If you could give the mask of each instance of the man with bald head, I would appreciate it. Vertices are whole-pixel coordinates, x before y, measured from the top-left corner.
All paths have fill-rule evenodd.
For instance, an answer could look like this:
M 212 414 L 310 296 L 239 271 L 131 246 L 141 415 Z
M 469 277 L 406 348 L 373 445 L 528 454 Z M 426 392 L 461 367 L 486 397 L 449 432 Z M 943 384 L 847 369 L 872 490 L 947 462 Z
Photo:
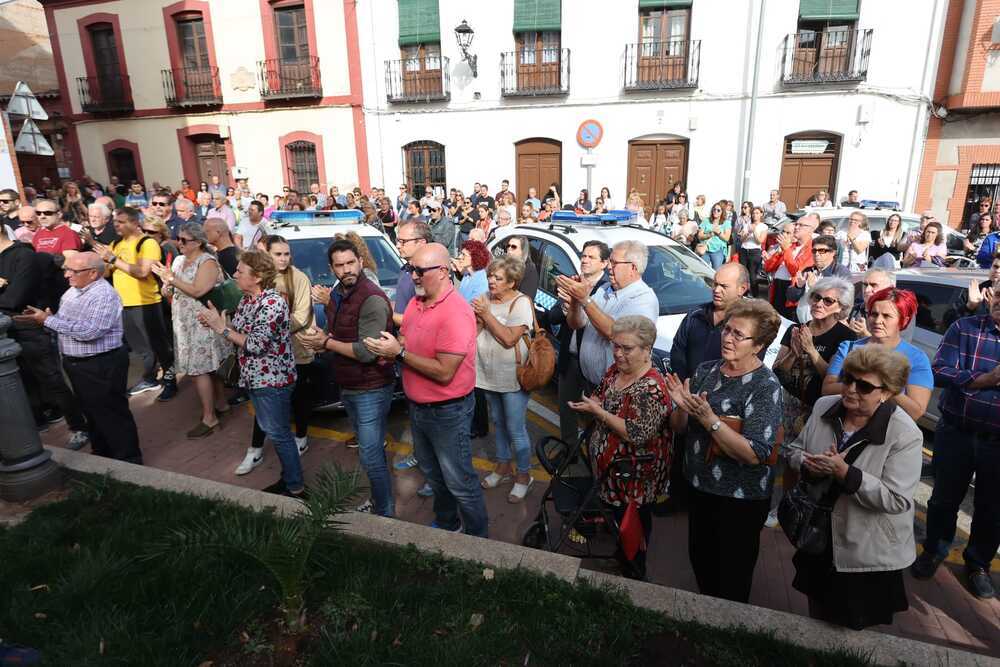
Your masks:
M 31 245 L 34 236 L 38 229 L 38 222 L 35 209 L 31 206 L 23 206 L 18 208 L 17 213 L 18 226 L 13 228 L 14 240 Z
M 363 342 L 372 352 L 384 358 L 397 360 L 402 366 L 403 387 L 410 404 L 411 429 L 415 454 L 421 470 L 434 492 L 435 527 L 482 537 L 487 537 L 487 513 L 478 476 L 471 462 L 470 427 L 474 403 L 476 340 L 477 333 L 476 318 L 470 306 L 454 288 L 450 275 L 448 250 L 443 244 L 431 243 L 420 248 L 409 260 L 415 291 L 403 315 L 399 341 L 387 330 L 378 338 L 365 338 Z
M 63 358 L 63 367 L 85 415 L 94 454 L 140 464 L 142 460 L 136 425 L 128 404 L 127 387 L 129 357 L 123 346 L 122 300 L 115 289 L 104 279 L 105 263 L 95 252 L 82 252 L 67 257 L 63 269 L 70 286 L 61 299 L 58 314 L 29 306 L 14 320 L 20 324 L 35 323 L 56 333 Z

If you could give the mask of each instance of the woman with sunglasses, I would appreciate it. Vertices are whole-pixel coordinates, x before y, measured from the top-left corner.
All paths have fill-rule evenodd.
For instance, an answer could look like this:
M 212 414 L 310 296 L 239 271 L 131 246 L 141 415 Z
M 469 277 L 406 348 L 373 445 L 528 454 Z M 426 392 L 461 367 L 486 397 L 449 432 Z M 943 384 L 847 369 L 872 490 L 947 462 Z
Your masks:
M 856 348 L 871 344 L 883 345 L 904 355 L 909 360 L 909 374 L 904 391 L 893 399 L 915 422 L 923 415 L 929 402 L 934 385 L 934 381 L 930 361 L 924 352 L 901 337 L 901 332 L 905 330 L 916 313 L 918 305 L 916 296 L 911 291 L 892 288 L 886 288 L 872 294 L 866 302 L 866 323 L 871 336 L 854 341 L 848 341 L 841 344 L 831 361 L 824 379 L 822 393 L 826 395 L 840 394 L 843 388 L 839 378 L 846 357 Z
M 720 201 L 713 205 L 708 218 L 701 223 L 699 233 L 699 239 L 705 243 L 707 251 L 706 256 L 713 269 L 718 269 L 727 261 L 729 244 L 732 233 L 732 221 L 725 217 L 725 204 Z
M 800 473 L 817 499 L 831 489 L 835 495 L 825 550 L 815 555 L 798 550 L 792 560 L 796 570 L 793 586 L 808 597 L 809 616 L 857 630 L 874 625 L 892 623 L 893 614 L 909 609 L 902 571 L 915 561 L 914 496 L 921 472 L 923 435 L 900 401 L 914 372 L 906 356 L 882 344 L 856 347 L 844 360 L 839 372 L 839 393 L 819 399 L 801 434 L 789 447 L 788 464 Z

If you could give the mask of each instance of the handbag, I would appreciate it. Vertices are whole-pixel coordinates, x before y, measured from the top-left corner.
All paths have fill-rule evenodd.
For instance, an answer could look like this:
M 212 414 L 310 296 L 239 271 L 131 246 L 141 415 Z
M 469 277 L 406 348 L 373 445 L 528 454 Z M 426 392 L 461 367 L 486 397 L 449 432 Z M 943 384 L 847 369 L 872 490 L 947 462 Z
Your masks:
M 801 477 L 797 484 L 786 493 L 779 504 L 777 514 L 779 522 L 787 538 L 796 549 L 811 555 L 821 555 L 828 547 L 832 511 L 841 492 L 841 487 L 834 483 L 817 499 L 815 495 L 816 484 Z M 853 464 L 868 443 L 862 443 L 853 447 L 844 459 L 848 465 Z
M 200 303 L 207 307 L 210 301 L 220 313 L 224 311 L 233 314 L 243 296 L 243 292 L 238 286 L 234 278 L 228 276 L 220 264 L 219 269 L 224 279 L 213 287 L 210 291 L 198 299 Z
M 532 305 L 532 316 L 534 327 L 533 337 L 526 333 L 522 335 L 528 349 L 528 359 L 522 363 L 519 345 L 514 344 L 516 367 L 516 376 L 521 387 L 525 391 L 530 392 L 547 384 L 552 378 L 555 368 L 555 350 L 545 331 L 539 325 Z M 509 315 L 520 296 L 510 303 Z

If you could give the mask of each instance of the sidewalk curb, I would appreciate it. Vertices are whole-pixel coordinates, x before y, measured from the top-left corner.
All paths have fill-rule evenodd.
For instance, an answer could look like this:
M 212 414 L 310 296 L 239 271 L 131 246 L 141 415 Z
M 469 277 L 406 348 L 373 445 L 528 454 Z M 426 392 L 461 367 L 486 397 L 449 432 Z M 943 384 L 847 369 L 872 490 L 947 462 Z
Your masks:
M 948 647 L 871 631 L 852 631 L 794 614 L 707 597 L 694 593 L 582 569 L 578 559 L 501 542 L 438 530 L 425 526 L 352 511 L 343 517 L 345 532 L 351 536 L 403 547 L 412 544 L 420 550 L 509 569 L 522 567 L 543 575 L 550 574 L 566 582 L 585 581 L 598 587 L 606 585 L 623 590 L 636 605 L 679 621 L 693 621 L 716 627 L 741 627 L 751 631 L 773 633 L 776 638 L 805 648 L 850 650 L 870 656 L 877 665 L 937 665 L 951 667 L 1000 667 L 1000 659 Z M 48 448 L 56 462 L 73 471 L 108 475 L 117 480 L 143 486 L 227 501 L 256 510 L 271 508 L 279 515 L 290 516 L 299 512 L 302 506 L 294 499 L 260 491 L 114 460 L 61 448 Z

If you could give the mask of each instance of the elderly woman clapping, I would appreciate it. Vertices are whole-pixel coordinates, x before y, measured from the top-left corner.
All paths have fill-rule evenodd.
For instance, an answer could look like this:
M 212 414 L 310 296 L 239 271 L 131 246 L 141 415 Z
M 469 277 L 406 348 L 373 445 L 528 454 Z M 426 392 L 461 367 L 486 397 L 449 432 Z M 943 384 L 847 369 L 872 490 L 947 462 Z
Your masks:
M 792 586 L 809 597 L 809 615 L 855 629 L 892 622 L 892 615 L 908 608 L 902 572 L 915 560 L 913 497 L 921 471 L 923 436 L 913 420 L 895 401 L 907 385 L 911 365 L 905 356 L 884 345 L 871 344 L 854 349 L 845 359 L 840 375 L 841 394 L 820 398 L 799 437 L 789 447 L 789 465 L 802 471 L 803 484 L 815 486 L 815 497 L 835 498 L 824 551 L 817 554 L 798 550 L 793 559 L 797 572 Z
M 612 507 L 620 523 L 629 504 L 633 503 L 637 506 L 647 545 L 652 529 L 652 506 L 657 497 L 666 493 L 672 452 L 672 435 L 668 427 L 672 405 L 663 376 L 652 366 L 651 355 L 656 336 L 656 328 L 652 321 L 641 315 L 629 315 L 617 319 L 612 326 L 612 341 L 614 361 L 591 397 L 583 396 L 579 402 L 568 402 L 572 409 L 595 416 L 595 427 L 590 434 L 589 451 L 595 476 L 604 481 L 598 493 L 602 501 Z M 628 478 L 605 473 L 615 457 L 631 461 L 636 473 Z M 645 573 L 645 554 L 640 552 L 633 561 L 634 572 L 642 579 Z M 638 464 L 635 457 L 652 454 L 652 459 Z
M 702 362 L 692 378 L 682 383 L 673 373 L 666 378 L 670 395 L 677 407 L 670 420 L 674 433 L 687 432 L 684 469 L 690 485 L 689 555 L 700 593 L 747 603 L 759 549 L 761 530 L 768 515 L 782 419 L 782 393 L 778 379 L 757 355 L 773 341 L 780 326 L 780 317 L 771 305 L 761 299 L 741 299 L 728 308 L 721 336 L 721 360 Z

